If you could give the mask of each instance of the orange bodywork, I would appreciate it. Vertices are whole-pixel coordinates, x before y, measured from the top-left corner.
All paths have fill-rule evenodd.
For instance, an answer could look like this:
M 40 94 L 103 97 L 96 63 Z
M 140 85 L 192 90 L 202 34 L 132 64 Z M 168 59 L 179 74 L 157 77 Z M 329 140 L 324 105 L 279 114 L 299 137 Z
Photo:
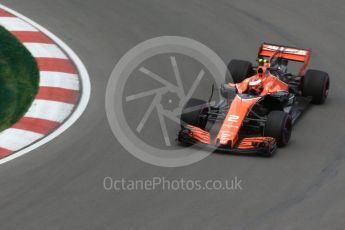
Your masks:
M 246 138 L 242 139 L 242 140 L 238 146 L 239 149 L 251 149 L 255 147 L 259 144 L 262 143 L 270 143 L 271 145 L 275 143 L 275 139 L 271 137 L 249 137 L 251 138 Z
M 263 96 L 269 94 L 275 93 L 281 91 L 287 91 L 289 90 L 289 86 L 278 78 L 272 75 L 268 74 L 268 75 L 263 77 L 262 79 L 263 89 L 259 96 Z M 244 93 L 247 91 L 249 83 L 251 80 L 259 78 L 255 75 L 251 77 L 244 80 L 243 82 L 236 84 L 235 85 L 239 93 Z
M 250 110 L 257 102 L 263 96 L 281 91 L 289 91 L 289 86 L 278 78 L 270 74 L 266 74 L 268 75 L 261 76 L 263 89 L 258 97 L 244 99 L 237 95 L 232 102 L 229 110 L 227 115 L 217 136 L 217 144 L 224 145 L 228 145 L 232 147 L 237 143 L 238 137 L 238 133 L 242 125 L 245 118 Z M 246 79 L 242 82 L 237 84 L 229 84 L 229 86 L 235 86 L 239 93 L 245 93 L 248 89 L 249 82 L 254 79 L 259 78 L 258 74 Z
M 213 141 L 209 132 L 194 126 L 188 125 L 187 127 L 190 131 L 189 135 L 194 138 L 205 144 L 227 145 L 231 148 L 234 148 L 238 141 L 238 134 L 242 126 L 244 120 L 247 116 L 252 107 L 264 96 L 268 94 L 276 93 L 282 91 L 288 91 L 289 88 L 287 84 L 279 80 L 280 79 L 270 74 L 266 74 L 268 75 L 261 76 L 263 89 L 261 93 L 257 97 L 249 98 L 243 98 L 238 95 L 232 100 L 230 107 L 221 127 L 219 131 L 215 140 Z M 275 141 L 274 138 L 266 137 L 257 137 L 253 138 L 244 138 L 237 147 L 241 149 L 246 149 L 253 148 L 256 143 L 260 143 L 265 142 L 271 143 Z M 258 77 L 256 73 L 255 75 L 251 77 L 246 79 L 242 82 L 237 84 L 229 83 L 229 87 L 236 87 L 239 94 L 243 94 L 248 90 L 249 82 L 253 79 L 257 79 Z
M 189 131 L 189 136 L 196 139 L 205 144 L 211 144 L 211 138 L 210 133 L 202 129 L 191 125 L 188 125 L 186 126 Z
M 249 111 L 255 104 L 255 103 L 261 98 L 257 97 L 250 99 L 244 99 L 240 97 L 237 95 L 232 102 L 230 108 L 226 117 L 225 118 L 221 128 L 217 136 L 217 144 L 224 145 L 228 145 L 232 147 L 235 145 L 238 139 L 238 133 L 246 116 Z

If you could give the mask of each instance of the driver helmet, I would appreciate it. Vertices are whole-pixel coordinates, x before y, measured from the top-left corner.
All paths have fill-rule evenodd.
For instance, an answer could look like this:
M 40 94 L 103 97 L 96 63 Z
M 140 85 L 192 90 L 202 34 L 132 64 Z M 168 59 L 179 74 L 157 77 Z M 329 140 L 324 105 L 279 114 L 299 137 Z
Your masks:
M 269 67 L 269 63 L 264 64 L 266 65 L 260 66 L 257 68 L 257 77 L 261 79 L 262 78 L 266 76 L 267 71 Z
M 259 78 L 255 78 L 250 80 L 248 85 L 249 87 L 249 93 L 256 95 L 258 95 L 262 92 L 263 88 L 263 83 L 261 79 Z

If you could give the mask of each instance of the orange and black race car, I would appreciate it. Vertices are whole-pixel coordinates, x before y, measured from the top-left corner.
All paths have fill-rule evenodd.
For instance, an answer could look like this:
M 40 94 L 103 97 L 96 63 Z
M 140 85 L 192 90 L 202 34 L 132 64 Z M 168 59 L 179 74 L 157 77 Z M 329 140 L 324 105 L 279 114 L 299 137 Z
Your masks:
M 214 150 L 238 153 L 254 153 L 266 156 L 272 156 L 277 148 L 287 145 L 289 141 L 293 124 L 310 103 L 323 104 L 329 92 L 330 80 L 326 72 L 310 69 L 306 71 L 310 58 L 311 50 L 264 43 L 260 47 L 258 55 L 258 67 L 253 67 L 249 61 L 232 60 L 228 66 L 233 82 L 227 76 L 226 83 L 220 89 L 223 99 L 213 105 L 202 100 L 192 98 L 185 105 L 181 115 L 181 129 L 178 135 L 178 141 L 187 145 L 192 145 L 196 144 L 209 147 Z M 287 71 L 288 61 L 301 62 L 302 66 L 297 74 L 293 74 Z

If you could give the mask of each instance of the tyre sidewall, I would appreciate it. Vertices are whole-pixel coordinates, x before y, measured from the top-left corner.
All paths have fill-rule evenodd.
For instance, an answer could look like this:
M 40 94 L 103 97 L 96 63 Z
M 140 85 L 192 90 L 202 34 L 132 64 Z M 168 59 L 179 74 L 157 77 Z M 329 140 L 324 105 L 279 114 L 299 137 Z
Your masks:
M 312 98 L 312 103 L 317 104 L 323 104 L 327 98 L 329 89 L 330 83 L 329 75 L 325 72 L 317 70 L 308 70 L 303 78 L 303 95 L 306 96 L 311 96 Z
M 266 123 L 266 125 L 264 131 L 264 136 L 267 136 L 275 138 L 277 143 L 278 147 L 282 147 L 288 144 L 289 141 L 291 136 L 292 124 L 291 116 L 288 114 L 282 111 L 272 111 L 268 116 Z M 285 133 L 285 129 L 287 129 L 289 133 Z

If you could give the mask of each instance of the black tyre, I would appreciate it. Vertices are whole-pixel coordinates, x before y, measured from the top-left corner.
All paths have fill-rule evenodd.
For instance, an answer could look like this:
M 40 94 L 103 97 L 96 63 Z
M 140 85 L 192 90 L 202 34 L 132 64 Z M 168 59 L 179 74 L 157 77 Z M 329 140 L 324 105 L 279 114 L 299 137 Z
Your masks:
M 228 65 L 228 69 L 232 77 L 234 83 L 239 83 L 243 81 L 245 79 L 249 77 L 253 74 L 253 68 L 252 64 L 248 61 L 238 60 L 231 60 L 229 64 Z M 232 82 L 230 81 L 232 80 L 228 78 L 230 78 L 227 74 L 226 79 L 226 83 Z
M 303 95 L 306 96 L 311 96 L 312 98 L 312 103 L 317 104 L 323 104 L 325 101 L 328 95 L 330 85 L 330 81 L 328 73 L 322 71 L 314 70 L 308 70 L 305 75 L 303 79 Z
M 287 145 L 290 139 L 292 130 L 292 123 L 291 116 L 288 114 L 282 111 L 271 111 L 268 115 L 264 130 L 264 136 L 276 138 L 277 146 L 280 147 Z
M 205 129 L 207 123 L 207 119 L 206 115 L 207 115 L 209 109 L 207 103 L 203 100 L 191 98 L 185 105 L 182 111 L 181 118 L 181 126 L 188 124 L 204 129 Z

